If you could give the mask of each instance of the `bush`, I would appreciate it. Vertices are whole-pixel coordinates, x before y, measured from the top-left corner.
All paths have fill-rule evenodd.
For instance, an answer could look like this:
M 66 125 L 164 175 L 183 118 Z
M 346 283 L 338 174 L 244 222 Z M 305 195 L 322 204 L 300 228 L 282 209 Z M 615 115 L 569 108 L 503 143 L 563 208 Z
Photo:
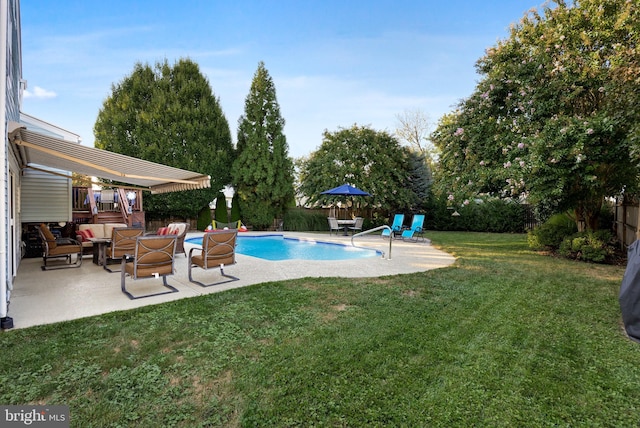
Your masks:
M 326 215 L 323 213 L 318 211 L 302 209 L 289 209 L 285 214 L 283 220 L 283 229 L 289 231 L 328 231 L 328 223 Z
M 461 215 L 452 217 L 454 210 L 447 208 L 447 200 L 432 198 L 427 204 L 425 227 L 432 230 L 455 231 L 491 232 L 500 233 L 523 233 L 525 229 L 525 206 L 514 201 L 498 199 L 488 199 L 478 202 L 472 202 L 465 206 L 457 207 L 456 211 Z
M 216 201 L 216 205 L 214 215 L 215 213 L 215 221 L 223 223 L 229 223 L 225 194 L 219 191 Z
M 599 263 L 606 262 L 609 258 L 615 254 L 615 239 L 610 231 L 606 230 L 591 232 L 582 232 L 566 238 L 562 242 L 559 247 L 558 254 L 564 257 L 585 261 Z
M 550 218 L 543 224 L 535 228 L 528 233 L 528 240 L 530 248 L 538 250 L 548 248 L 558 250 L 563 242 L 567 237 L 571 236 L 577 232 L 577 227 L 574 221 L 566 214 L 556 214 Z
M 201 231 L 206 229 L 212 222 L 211 211 L 209 205 L 207 205 L 201 209 L 198 215 L 197 222 L 197 229 Z

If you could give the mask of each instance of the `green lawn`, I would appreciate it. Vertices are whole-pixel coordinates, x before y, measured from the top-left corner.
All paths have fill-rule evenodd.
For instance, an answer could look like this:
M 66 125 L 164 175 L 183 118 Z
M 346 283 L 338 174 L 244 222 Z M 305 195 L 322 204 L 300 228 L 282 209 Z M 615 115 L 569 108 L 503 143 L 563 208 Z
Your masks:
M 58 324 L 5 332 L 1 335 L 0 404 L 46 403 L 70 405 L 73 426 L 187 426 L 406 426 L 487 427 L 542 426 L 637 426 L 640 422 L 640 345 L 625 338 L 616 297 L 625 267 L 584 264 L 539 255 L 528 250 L 525 235 L 430 232 L 433 243 L 460 258 L 453 267 L 423 273 L 371 279 L 305 279 L 271 283 L 124 312 Z

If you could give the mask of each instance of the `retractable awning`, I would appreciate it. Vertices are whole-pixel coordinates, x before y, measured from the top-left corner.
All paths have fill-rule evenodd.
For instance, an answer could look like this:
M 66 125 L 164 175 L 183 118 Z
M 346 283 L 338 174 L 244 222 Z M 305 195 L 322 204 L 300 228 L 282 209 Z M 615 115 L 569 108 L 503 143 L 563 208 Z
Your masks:
M 130 184 L 147 189 L 154 193 L 163 193 L 204 188 L 209 188 L 211 184 L 210 176 L 176 168 L 96 148 L 86 146 L 29 130 L 22 125 L 13 122 L 9 123 L 9 139 L 14 145 L 22 167 L 35 167 L 41 170 L 38 165 L 65 171 L 69 171 Z

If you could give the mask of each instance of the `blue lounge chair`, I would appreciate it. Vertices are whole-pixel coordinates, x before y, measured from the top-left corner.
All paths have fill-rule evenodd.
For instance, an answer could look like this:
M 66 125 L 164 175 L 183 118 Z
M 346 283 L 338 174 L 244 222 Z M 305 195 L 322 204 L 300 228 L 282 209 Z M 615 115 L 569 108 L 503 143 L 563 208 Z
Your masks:
M 404 214 L 395 214 L 393 223 L 391 227 L 392 230 L 390 232 L 388 229 L 384 229 L 381 236 L 384 238 L 385 237 L 389 237 L 392 233 L 394 238 L 402 232 L 403 225 L 404 219 Z
M 413 217 L 411 227 L 403 231 L 402 230 L 401 238 L 404 240 L 409 240 L 413 241 L 424 240 L 423 233 L 423 227 L 425 215 L 419 214 L 415 214 Z

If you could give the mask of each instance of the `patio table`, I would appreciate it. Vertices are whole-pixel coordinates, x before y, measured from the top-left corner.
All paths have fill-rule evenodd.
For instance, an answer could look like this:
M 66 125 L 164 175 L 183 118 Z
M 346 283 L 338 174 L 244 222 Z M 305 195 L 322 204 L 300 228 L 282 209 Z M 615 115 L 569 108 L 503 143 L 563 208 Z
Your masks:
M 106 249 L 111 240 L 110 238 L 88 238 L 88 240 L 92 242 L 93 246 L 93 263 L 100 266 L 105 264 L 106 260 Z
M 345 219 L 343 220 L 337 220 L 338 225 L 343 226 L 344 228 L 344 236 L 348 236 L 348 227 L 351 226 L 355 225 L 355 219 Z

